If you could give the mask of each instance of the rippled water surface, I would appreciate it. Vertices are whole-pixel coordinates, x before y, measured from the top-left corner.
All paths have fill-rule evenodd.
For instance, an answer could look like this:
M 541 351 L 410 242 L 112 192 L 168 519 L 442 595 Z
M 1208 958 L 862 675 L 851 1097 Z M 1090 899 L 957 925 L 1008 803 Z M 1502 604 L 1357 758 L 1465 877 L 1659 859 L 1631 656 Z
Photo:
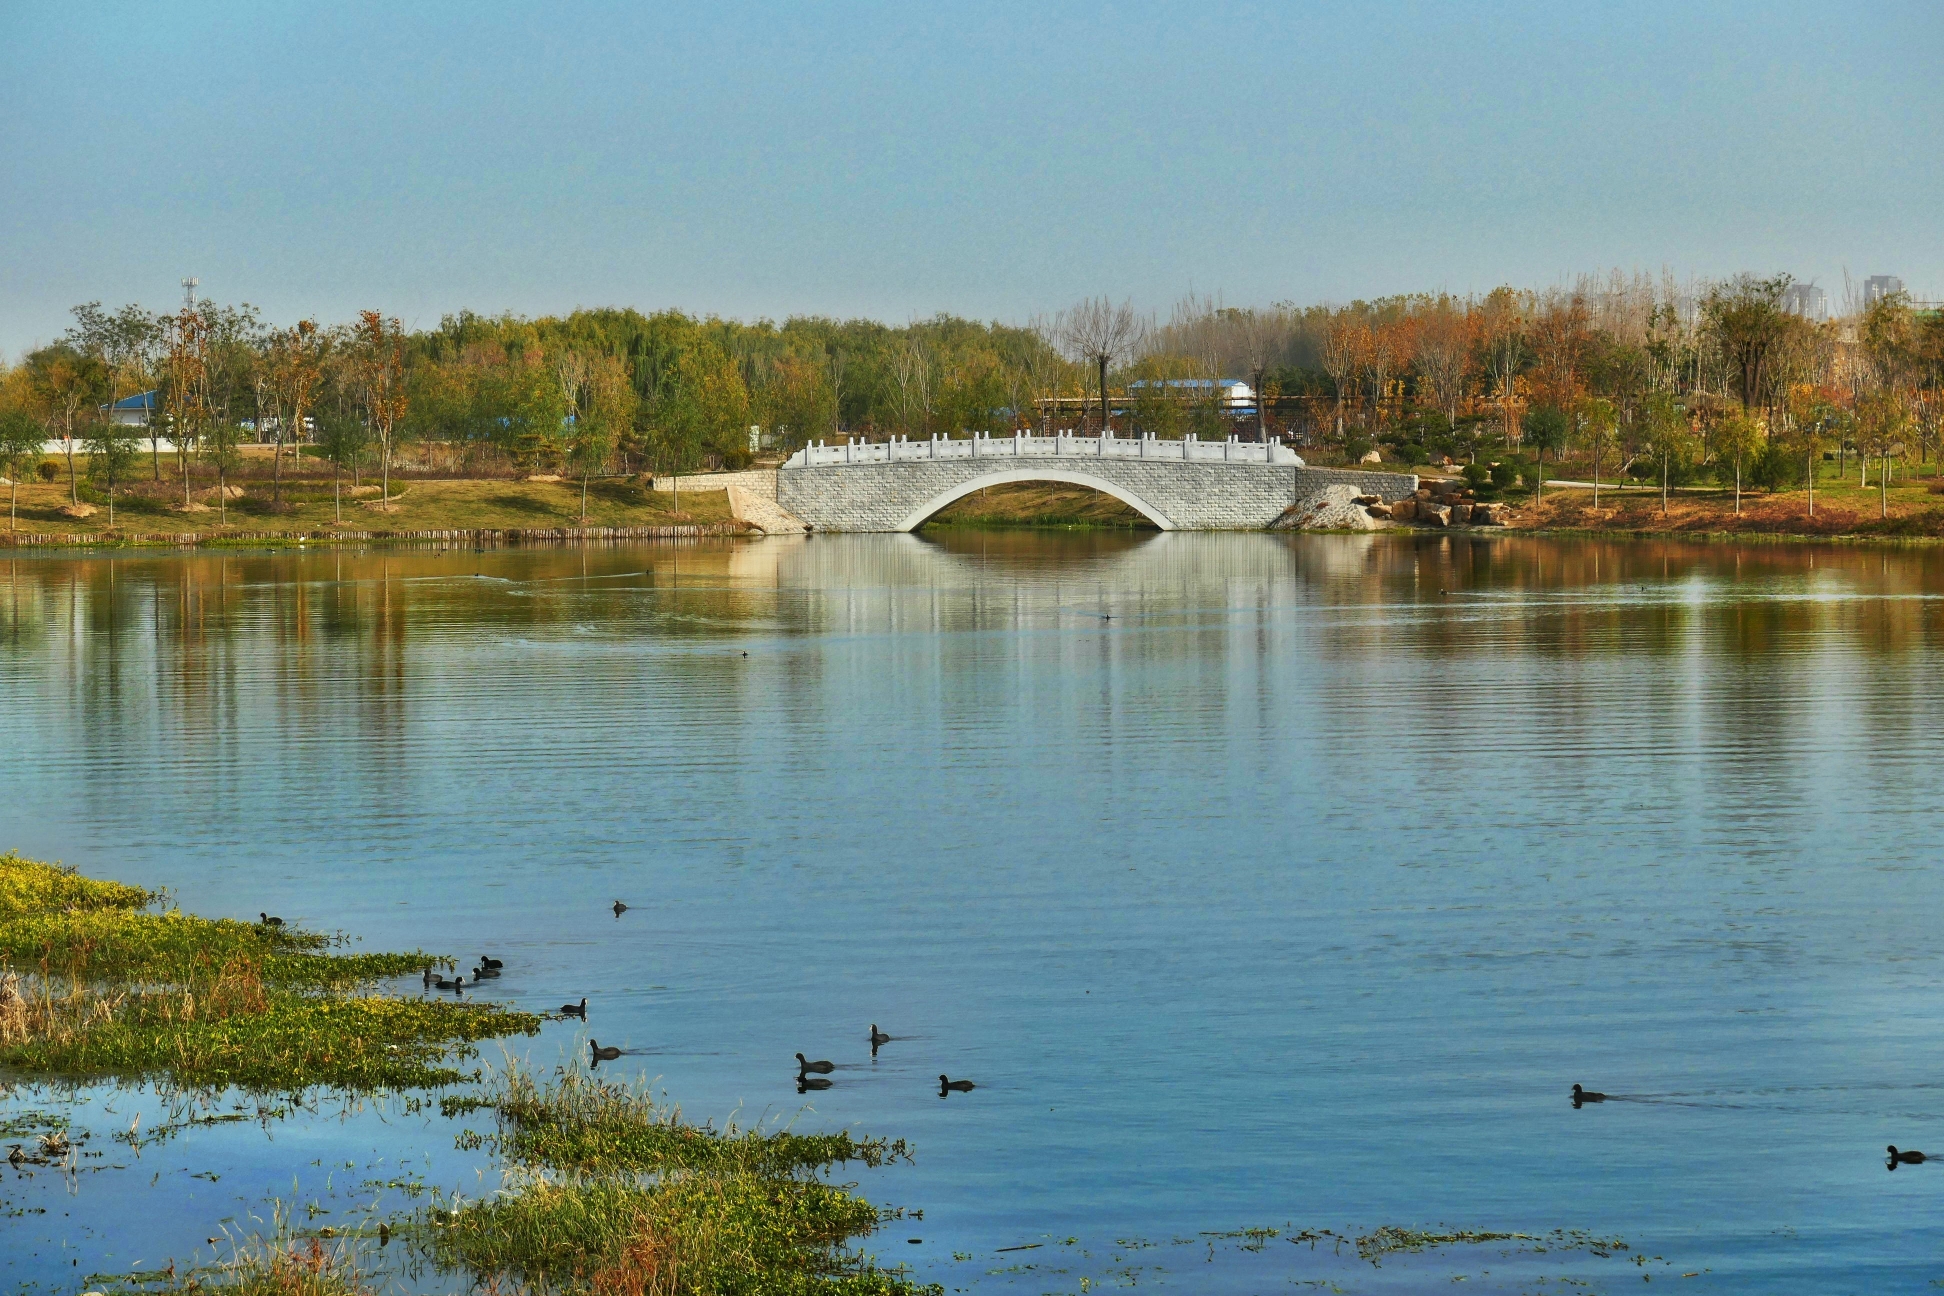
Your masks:
M 496 953 L 509 971 L 488 993 L 539 1008 L 588 995 L 590 1023 L 553 1024 L 518 1048 L 550 1067 L 597 1037 L 697 1117 L 781 1118 L 908 1139 L 915 1163 L 857 1175 L 871 1200 L 912 1210 L 871 1245 L 952 1290 L 1078 1291 L 1098 1282 L 1237 1293 L 1329 1281 L 1348 1291 L 1553 1290 L 1563 1281 L 1731 1292 L 1928 1291 L 1944 1274 L 1944 1163 L 1885 1171 L 1882 1148 L 1943 1143 L 1944 789 L 1944 555 L 1935 550 L 1581 543 L 1519 538 L 971 535 L 601 548 L 18 558 L 0 565 L 1 845 L 156 887 L 206 915 L 273 912 L 389 947 Z M 154 1095 L 91 1093 L 78 1116 L 112 1153 L 74 1181 L 0 1173 L 0 1256 L 14 1281 L 72 1290 L 89 1274 L 191 1263 L 276 1200 L 348 1217 L 401 1175 L 476 1194 L 498 1181 L 444 1120 L 392 1104 L 198 1128 L 137 1153 L 106 1138 Z M 1379 1227 L 1592 1232 L 1626 1252 L 1459 1245 L 1371 1265 L 1309 1229 L 1364 1236 Z M 838 1061 L 829 1092 L 798 1096 L 793 1052 Z M 1573 1110 L 1572 1081 L 1627 1099 Z M 940 1101 L 941 1070 L 980 1086 Z M 870 1023 L 900 1037 L 871 1057 Z

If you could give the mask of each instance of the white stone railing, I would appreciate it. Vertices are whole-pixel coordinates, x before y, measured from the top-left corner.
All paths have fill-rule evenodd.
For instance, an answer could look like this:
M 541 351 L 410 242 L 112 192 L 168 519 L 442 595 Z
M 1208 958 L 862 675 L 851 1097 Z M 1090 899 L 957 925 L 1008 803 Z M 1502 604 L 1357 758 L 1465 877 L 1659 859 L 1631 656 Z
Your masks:
M 853 464 L 877 464 L 935 459 L 1104 458 L 1188 462 L 1225 462 L 1301 466 L 1304 461 L 1289 448 L 1279 444 L 1244 443 L 1233 436 L 1222 442 L 1203 442 L 1191 436 L 1181 441 L 1147 438 L 1014 435 L 1001 437 L 978 434 L 964 439 L 935 436 L 919 442 L 900 437 L 887 442 L 828 445 L 816 442 L 798 451 L 786 461 L 784 467 L 808 467 Z

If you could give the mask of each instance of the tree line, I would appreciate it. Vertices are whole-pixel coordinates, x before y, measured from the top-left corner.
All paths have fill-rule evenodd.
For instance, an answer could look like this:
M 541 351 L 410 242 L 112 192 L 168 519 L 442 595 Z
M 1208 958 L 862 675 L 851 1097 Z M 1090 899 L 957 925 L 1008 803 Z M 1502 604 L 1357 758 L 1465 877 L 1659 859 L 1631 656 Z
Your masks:
M 401 449 L 414 447 L 414 464 L 461 473 L 561 471 L 582 481 L 610 472 L 677 473 L 749 461 L 752 429 L 780 451 L 817 438 L 1111 427 L 1117 434 L 1280 437 L 1353 459 L 1381 446 L 1393 460 L 1574 455 L 1599 477 L 1649 471 L 1666 487 L 1711 471 L 1736 487 L 1807 482 L 1825 450 L 1876 461 L 1881 483 L 1895 458 L 1936 448 L 1944 364 L 1944 319 L 1895 294 L 1823 324 L 1789 312 L 1789 277 L 1748 275 L 1690 285 L 1619 273 L 1541 292 L 1502 288 L 1476 298 L 1424 293 L 1337 304 L 1241 309 L 1187 298 L 1161 320 L 1101 298 L 1016 326 L 942 316 L 901 325 L 812 317 L 750 322 L 604 308 L 539 319 L 459 313 L 417 332 L 373 309 L 341 324 L 268 325 L 253 306 L 191 301 L 173 314 L 78 305 L 62 338 L 0 369 L 0 465 L 12 479 L 52 441 L 61 445 L 71 501 L 79 503 L 82 469 L 104 491 L 175 488 L 191 508 L 196 480 L 214 481 L 219 508 L 245 440 L 271 443 L 270 501 L 280 500 L 291 451 L 330 465 L 334 478 L 373 471 L 387 500 Z M 117 400 L 151 393 L 134 426 L 103 414 Z M 1239 405 L 1215 380 L 1243 379 L 1255 396 Z

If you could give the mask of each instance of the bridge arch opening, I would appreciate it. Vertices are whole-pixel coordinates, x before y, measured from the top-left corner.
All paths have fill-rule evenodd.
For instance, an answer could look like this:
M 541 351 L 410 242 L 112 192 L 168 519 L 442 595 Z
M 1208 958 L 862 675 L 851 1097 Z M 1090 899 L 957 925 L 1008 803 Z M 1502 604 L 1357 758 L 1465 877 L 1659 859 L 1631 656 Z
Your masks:
M 960 499 L 986 487 L 1016 483 L 1049 482 L 1086 487 L 1111 496 L 1134 509 L 1163 531 L 1175 530 L 1174 523 L 1162 512 L 1123 486 L 1088 473 L 1046 468 L 1017 468 L 991 472 L 957 484 L 933 497 L 907 515 L 896 528 L 901 532 L 913 531 L 930 517 Z

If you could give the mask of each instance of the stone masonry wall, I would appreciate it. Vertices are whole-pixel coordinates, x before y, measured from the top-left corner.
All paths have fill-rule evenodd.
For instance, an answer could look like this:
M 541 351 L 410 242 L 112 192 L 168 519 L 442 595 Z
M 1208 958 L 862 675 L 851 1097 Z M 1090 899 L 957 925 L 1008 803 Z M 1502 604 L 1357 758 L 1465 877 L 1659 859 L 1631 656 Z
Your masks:
M 1330 484 L 1347 483 L 1388 500 L 1411 494 L 1418 484 L 1414 475 L 1273 465 L 1102 458 L 1091 456 L 1051 456 L 1023 462 L 1012 458 L 931 460 L 783 468 L 777 474 L 776 496 L 782 507 L 821 531 L 884 532 L 905 529 L 913 514 L 956 489 L 981 481 L 1066 480 L 1113 488 L 1140 500 L 1176 530 L 1234 530 L 1266 528 L 1298 499 Z

